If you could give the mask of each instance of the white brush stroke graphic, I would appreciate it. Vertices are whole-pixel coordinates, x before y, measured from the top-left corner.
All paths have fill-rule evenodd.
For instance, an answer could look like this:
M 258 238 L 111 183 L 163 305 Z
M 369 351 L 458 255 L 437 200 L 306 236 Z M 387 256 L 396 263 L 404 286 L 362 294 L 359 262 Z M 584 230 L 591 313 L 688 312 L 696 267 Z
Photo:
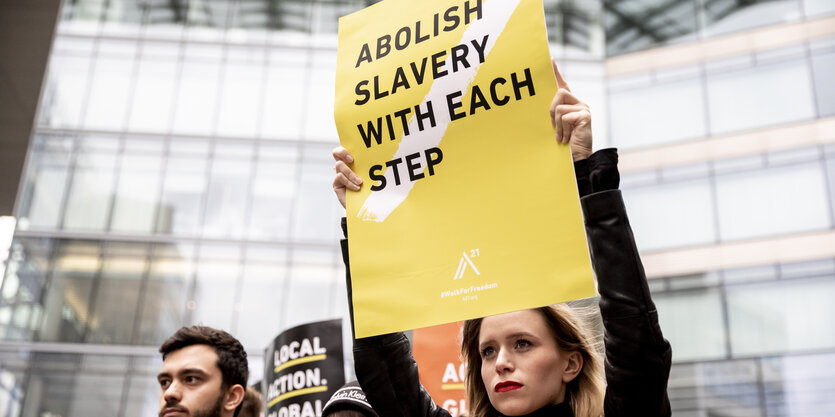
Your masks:
M 420 105 L 421 110 L 425 110 L 427 101 L 433 102 L 436 126 L 420 131 L 417 125 L 417 117 L 413 116 L 408 124 L 410 135 L 403 137 L 397 151 L 392 159 L 403 158 L 408 155 L 416 153 L 421 154 L 414 162 L 426 167 L 425 150 L 439 145 L 451 120 L 447 111 L 438 111 L 441 107 L 436 104 L 446 102 L 446 95 L 457 90 L 457 86 L 468 85 L 474 80 L 481 63 L 477 63 L 472 66 L 447 75 L 434 82 L 429 92 Z M 483 2 L 482 19 L 473 21 L 463 34 L 462 41 L 467 42 L 472 39 L 483 39 L 485 35 L 489 35 L 485 48 L 485 60 L 521 0 L 493 0 Z M 387 169 L 384 175 L 387 184 L 386 188 L 371 193 L 356 215 L 364 221 L 382 222 L 406 199 L 414 184 L 410 181 L 401 181 L 399 185 L 395 185 L 393 169 Z M 449 68 L 451 64 L 451 55 L 445 62 L 444 66 Z

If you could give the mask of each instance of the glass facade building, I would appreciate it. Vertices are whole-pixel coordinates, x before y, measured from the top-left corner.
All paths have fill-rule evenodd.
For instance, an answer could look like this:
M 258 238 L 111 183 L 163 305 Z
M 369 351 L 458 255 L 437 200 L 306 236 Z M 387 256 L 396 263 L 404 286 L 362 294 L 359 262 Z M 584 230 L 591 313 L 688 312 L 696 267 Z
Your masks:
M 159 344 L 180 326 L 199 323 L 227 329 L 241 340 L 249 352 L 252 381 L 261 379 L 263 349 L 277 333 L 296 324 L 348 315 L 337 225 L 341 210 L 332 193 L 332 149 L 338 142 L 332 116 L 337 18 L 374 2 L 355 0 L 63 0 L 16 213 L 17 225 L 0 291 L 0 416 L 139 416 L 157 413 Z M 596 147 L 615 146 L 621 150 L 622 186 L 664 330 L 674 347 L 674 363 L 669 390 L 675 416 L 834 416 L 835 361 L 835 195 L 835 3 L 828 0 L 639 0 L 617 1 L 544 0 L 552 52 L 576 94 L 593 107 Z
M 635 1 L 607 1 L 604 8 L 606 33 L 606 96 L 609 138 L 622 154 L 622 187 L 664 332 L 673 345 L 673 365 L 669 390 L 675 416 L 822 416 L 835 414 L 835 402 L 826 394 L 835 388 L 835 375 L 827 369 L 835 359 L 835 314 L 828 299 L 835 294 L 835 128 L 833 68 L 835 49 L 835 3 L 827 1 Z

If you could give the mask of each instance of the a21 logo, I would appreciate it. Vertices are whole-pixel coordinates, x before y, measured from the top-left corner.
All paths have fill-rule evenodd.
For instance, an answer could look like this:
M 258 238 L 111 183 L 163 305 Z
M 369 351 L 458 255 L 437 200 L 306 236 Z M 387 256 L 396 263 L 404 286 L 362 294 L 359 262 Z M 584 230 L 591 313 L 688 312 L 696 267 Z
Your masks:
M 454 280 L 462 279 L 467 268 L 470 267 L 474 271 L 476 275 L 480 275 L 479 271 L 475 265 L 472 259 L 480 256 L 479 249 L 471 249 L 468 256 L 467 251 L 463 251 L 455 276 L 453 279 Z

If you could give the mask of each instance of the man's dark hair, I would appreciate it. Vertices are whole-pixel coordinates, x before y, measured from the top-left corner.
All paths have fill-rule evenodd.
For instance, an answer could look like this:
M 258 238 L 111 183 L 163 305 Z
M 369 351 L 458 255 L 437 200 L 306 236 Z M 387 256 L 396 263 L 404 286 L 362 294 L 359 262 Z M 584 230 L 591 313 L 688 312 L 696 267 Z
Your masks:
M 218 356 L 217 366 L 221 370 L 224 389 L 238 384 L 245 388 L 247 387 L 248 373 L 248 367 L 247 354 L 239 341 L 227 332 L 209 327 L 196 325 L 188 327 L 182 327 L 162 344 L 159 350 L 164 361 L 168 354 L 189 346 L 202 344 L 213 347 Z

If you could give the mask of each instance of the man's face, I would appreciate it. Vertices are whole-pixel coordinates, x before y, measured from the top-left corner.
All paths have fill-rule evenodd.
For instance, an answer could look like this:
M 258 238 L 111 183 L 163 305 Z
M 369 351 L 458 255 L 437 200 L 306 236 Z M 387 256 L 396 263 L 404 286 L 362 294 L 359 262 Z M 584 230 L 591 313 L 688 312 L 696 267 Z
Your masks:
M 224 391 L 222 387 L 222 374 L 217 365 L 218 356 L 215 350 L 211 346 L 199 344 L 186 347 L 169 353 L 164 360 L 162 369 L 158 376 L 158 381 L 161 388 L 159 400 L 160 404 L 159 417 L 220 417 L 224 398 Z

